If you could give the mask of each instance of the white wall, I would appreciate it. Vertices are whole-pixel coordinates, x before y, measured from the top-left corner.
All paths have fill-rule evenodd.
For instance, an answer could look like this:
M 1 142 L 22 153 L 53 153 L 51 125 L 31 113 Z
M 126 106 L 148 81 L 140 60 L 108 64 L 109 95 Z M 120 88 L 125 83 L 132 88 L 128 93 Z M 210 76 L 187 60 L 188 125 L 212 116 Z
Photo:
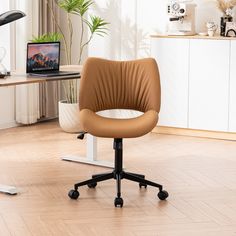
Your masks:
M 5 66 L 6 66 L 9 71 L 10 67 L 10 52 L 9 54 L 10 46 L 10 29 L 9 25 L 5 25 L 0 27 L 0 47 L 4 47 L 7 51 L 7 53 L 3 62 Z M 5 2 L 1 2 L 0 7 L 0 14 L 9 10 L 9 1 L 3 1 Z M 1 36 L 4 35 L 4 37 Z
M 150 35 L 164 33 L 166 30 L 167 17 L 166 12 L 166 8 L 167 0 L 95 0 L 96 6 L 93 12 L 101 16 L 111 23 L 109 27 L 109 37 L 105 36 L 104 38 L 99 37 L 95 37 L 89 46 L 88 55 L 91 56 L 99 56 L 112 59 L 129 59 L 146 57 L 150 55 Z M 205 23 L 208 21 L 215 21 L 219 27 L 220 21 L 221 13 L 217 8 L 214 0 L 196 0 L 192 2 L 197 3 L 196 14 L 196 32 L 206 32 Z M 236 17 L 236 9 L 234 9 L 234 14 Z
M 14 116 L 15 118 L 14 105 L 14 88 L 0 88 L 0 128 L 5 128 L 10 127 L 15 125 L 15 121 Z M 10 70 L 10 27 L 8 23 L 7 25 L 1 26 L 0 29 L 0 47 L 4 47 L 6 49 L 7 53 L 5 58 L 3 62 L 5 67 L 9 70 Z M 0 0 L 1 1 L 0 8 L 0 14 L 9 10 L 10 6 L 10 4 L 8 0 Z
M 36 15 L 37 9 L 35 8 L 36 4 L 36 0 L 32 1 L 26 0 L 0 0 L 0 13 L 4 12 L 10 9 L 15 9 L 20 10 L 26 13 L 26 17 L 19 20 L 10 24 L 0 27 L 0 48 L 2 44 L 7 50 L 7 57 L 5 61 L 5 65 L 7 65 L 7 68 L 12 70 L 18 69 L 25 70 L 26 60 L 26 49 L 27 41 L 32 38 L 35 29 L 37 32 L 37 26 L 34 22 L 38 19 Z M 0 128 L 5 128 L 12 127 L 16 125 L 15 119 L 16 115 L 16 109 L 17 101 L 19 104 L 19 99 L 16 99 L 18 90 L 13 87 L 5 87 L 0 89 Z M 32 99 L 24 102 L 31 102 Z M 10 64 L 10 59 L 11 61 L 11 67 Z M 32 86 L 37 86 L 35 85 L 29 85 Z

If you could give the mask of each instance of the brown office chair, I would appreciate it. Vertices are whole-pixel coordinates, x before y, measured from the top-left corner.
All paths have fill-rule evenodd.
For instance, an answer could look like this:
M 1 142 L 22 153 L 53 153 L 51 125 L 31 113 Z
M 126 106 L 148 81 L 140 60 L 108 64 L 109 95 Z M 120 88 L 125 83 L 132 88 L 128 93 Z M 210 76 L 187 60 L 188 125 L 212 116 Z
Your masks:
M 93 175 L 91 179 L 75 184 L 73 189 L 68 194 L 71 199 L 77 199 L 79 196 L 78 187 L 86 185 L 90 188 L 95 188 L 98 182 L 114 178 L 117 184 L 117 195 L 113 205 L 123 207 L 123 200 L 121 197 L 121 179 L 127 179 L 139 183 L 140 188 L 149 185 L 159 188 L 158 196 L 160 200 L 165 200 L 168 196 L 167 191 L 164 191 L 162 185 L 146 180 L 144 175 L 133 173 L 125 172 L 122 165 L 123 157 L 122 138 L 133 138 L 145 135 L 149 132 L 156 126 L 158 119 L 158 115 L 160 108 L 160 84 L 158 68 L 155 60 L 151 58 L 131 61 L 113 61 L 96 58 L 88 58 L 84 66 L 80 86 L 79 102 L 80 106 L 80 121 L 84 132 L 81 133 L 81 138 L 86 132 L 98 137 L 114 138 L 114 143 L 113 147 L 115 151 L 114 171 L 107 173 Z M 143 112 L 144 114 L 136 118 L 126 119 L 119 119 L 100 117 L 96 112 L 109 109 L 131 109 Z

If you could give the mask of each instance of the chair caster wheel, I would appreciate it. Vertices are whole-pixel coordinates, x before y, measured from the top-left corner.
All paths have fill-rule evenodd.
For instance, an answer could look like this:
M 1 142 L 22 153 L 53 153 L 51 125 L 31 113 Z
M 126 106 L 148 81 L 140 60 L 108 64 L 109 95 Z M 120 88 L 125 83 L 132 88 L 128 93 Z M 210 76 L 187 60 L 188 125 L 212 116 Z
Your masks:
M 160 200 L 165 200 L 169 195 L 167 191 L 163 190 L 159 192 L 158 195 L 157 195 Z
M 119 207 L 118 206 L 122 208 L 123 206 L 123 199 L 119 197 L 116 197 L 114 201 L 114 203 L 115 207 Z
M 139 187 L 142 188 L 142 187 L 147 188 L 147 184 L 139 183 Z
M 87 132 L 82 131 L 80 132 L 79 133 L 77 137 L 77 139 L 79 139 L 83 140 L 85 135 Z
M 73 189 L 69 191 L 68 196 L 72 199 L 76 200 L 79 196 L 80 195 L 78 191 L 77 190 L 73 190 Z
M 94 183 L 86 185 L 89 187 L 87 188 L 95 188 L 97 185 L 97 183 Z

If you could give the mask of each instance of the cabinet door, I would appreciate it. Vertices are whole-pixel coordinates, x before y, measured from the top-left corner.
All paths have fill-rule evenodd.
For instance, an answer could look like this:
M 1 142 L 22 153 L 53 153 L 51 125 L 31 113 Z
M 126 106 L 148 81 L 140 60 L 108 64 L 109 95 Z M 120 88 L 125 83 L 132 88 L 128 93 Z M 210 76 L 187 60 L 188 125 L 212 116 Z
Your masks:
M 232 132 L 236 132 L 236 41 L 232 39 L 231 43 L 231 47 L 230 58 L 231 58 L 230 63 L 230 90 L 229 115 L 229 131 Z
M 160 73 L 161 87 L 161 107 L 160 116 L 158 124 L 164 126 L 176 127 L 180 127 L 187 128 L 188 108 L 188 78 L 189 56 L 189 39 L 163 38 L 152 38 L 151 47 L 151 54 L 156 60 L 158 64 Z
M 229 98 L 228 100 L 229 84 L 229 58 L 230 44 L 229 40 L 216 40 L 194 39 L 190 43 L 190 59 L 189 82 L 189 128 L 198 129 L 217 131 L 227 131 L 228 127 L 228 106 Z

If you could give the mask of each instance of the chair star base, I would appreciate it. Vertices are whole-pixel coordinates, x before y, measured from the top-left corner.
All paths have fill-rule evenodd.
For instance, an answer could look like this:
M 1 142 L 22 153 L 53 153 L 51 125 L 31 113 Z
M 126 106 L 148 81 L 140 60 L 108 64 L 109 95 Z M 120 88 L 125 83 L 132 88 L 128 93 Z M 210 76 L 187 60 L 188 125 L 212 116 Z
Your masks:
M 121 197 L 121 179 L 125 179 L 139 183 L 139 187 L 145 187 L 145 189 L 148 185 L 150 186 L 157 187 L 159 190 L 158 196 L 160 200 L 165 200 L 168 196 L 168 192 L 163 190 L 163 186 L 159 184 L 145 179 L 145 175 L 127 172 L 126 173 L 123 169 L 123 150 L 122 139 L 120 138 L 115 138 L 114 141 L 114 145 L 113 147 L 115 151 L 115 167 L 113 171 L 112 172 L 93 175 L 91 179 L 81 182 L 77 183 L 74 185 L 74 189 L 69 192 L 68 194 L 71 199 L 77 199 L 79 196 L 78 188 L 82 186 L 86 185 L 90 188 L 94 188 L 96 187 L 98 182 L 100 182 L 111 179 L 115 179 L 116 181 L 117 192 L 117 196 L 114 201 L 115 208 L 116 207 L 123 207 L 123 200 Z

